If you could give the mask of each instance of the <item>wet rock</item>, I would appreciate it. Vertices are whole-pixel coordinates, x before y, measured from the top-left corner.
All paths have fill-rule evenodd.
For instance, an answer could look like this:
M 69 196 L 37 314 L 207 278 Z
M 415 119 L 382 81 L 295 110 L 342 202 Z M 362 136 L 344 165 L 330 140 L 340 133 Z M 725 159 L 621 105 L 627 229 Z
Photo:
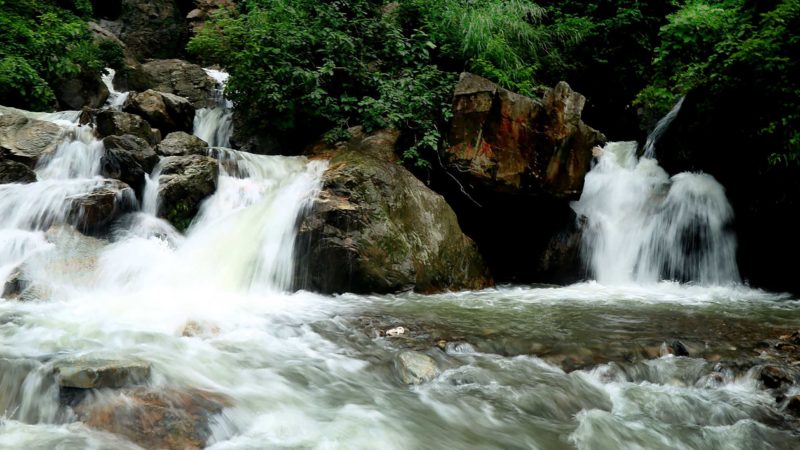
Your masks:
M 188 39 L 188 29 L 178 4 L 173 0 L 122 0 L 115 2 L 101 2 L 105 3 L 114 3 L 118 5 L 112 16 L 114 20 L 101 20 L 100 25 L 113 33 L 126 45 L 127 49 L 136 59 L 173 57 L 182 53 Z M 103 8 L 111 8 L 104 5 Z
M 82 231 L 93 231 L 104 227 L 123 214 L 132 211 L 136 206 L 136 198 L 133 189 L 123 182 L 116 180 L 104 180 L 88 193 L 77 195 L 70 198 L 68 218 L 68 222 Z
M 136 91 L 144 91 L 150 89 L 161 92 L 170 93 L 187 99 L 195 108 L 212 107 L 216 105 L 216 83 L 200 66 L 178 59 L 164 59 L 151 61 L 143 64 L 132 73 L 127 75 L 127 79 L 120 79 L 120 85 Z
M 144 140 L 151 145 L 157 144 L 160 139 L 158 135 L 151 127 L 149 123 L 137 115 L 118 111 L 106 110 L 98 113 L 96 117 L 97 129 L 98 134 L 102 137 L 113 136 L 134 135 Z
M 10 273 L 4 283 L 1 297 L 7 299 L 18 299 L 30 284 L 30 281 L 25 278 L 21 270 L 19 268 Z
M 685 346 L 681 341 L 676 339 L 672 341 L 670 346 L 671 348 L 671 353 L 676 356 L 690 356 L 689 352 Z
M 105 177 L 120 180 L 133 188 L 139 198 L 141 198 L 145 182 L 145 175 L 150 173 L 158 162 L 159 157 L 148 143 L 139 137 L 132 135 L 124 135 L 122 136 L 108 136 L 102 140 L 106 151 L 101 159 L 101 174 Z
M 403 383 L 411 385 L 424 383 L 433 379 L 440 373 L 435 360 L 429 356 L 419 352 L 411 351 L 404 351 L 399 354 L 396 359 L 395 364 L 397 370 Z
M 143 92 L 131 93 L 122 110 L 126 112 L 139 115 L 163 133 L 169 133 L 175 131 L 192 131 L 195 109 L 187 99 L 171 94 L 149 89 Z
M 483 78 L 463 72 L 454 94 L 454 116 L 450 133 L 451 146 L 445 153 L 446 164 L 464 176 L 464 181 L 491 191 L 503 192 L 542 191 L 561 197 L 574 197 L 580 193 L 585 175 L 589 168 L 592 157 L 592 148 L 605 142 L 605 136 L 581 122 L 580 116 L 585 102 L 584 96 L 574 92 L 564 81 L 548 91 L 540 101 L 508 91 Z
M 29 118 L 22 115 L 8 112 L 4 112 L 0 116 L 0 159 L 13 160 L 24 164 L 33 169 L 41 157 L 53 153 L 56 149 L 63 135 L 62 129 L 53 123 Z
M 795 415 L 800 415 L 800 395 L 795 395 L 790 397 L 786 403 L 786 410 Z
M 793 378 L 787 371 L 775 366 L 765 366 L 759 371 L 758 378 L 765 387 L 771 389 L 776 389 L 794 384 Z
M 0 159 L 0 184 L 15 183 L 30 183 L 36 181 L 36 174 L 29 166 L 12 160 L 4 160 Z
M 176 156 L 199 155 L 204 156 L 208 154 L 208 144 L 204 141 L 196 136 L 183 132 L 178 131 L 168 134 L 155 149 L 156 153 L 163 156 Z
M 56 97 L 62 109 L 80 110 L 84 107 L 94 108 L 98 108 L 104 105 L 109 95 L 109 91 L 107 87 L 103 82 L 99 74 L 95 73 L 83 73 L 83 72 L 62 82 L 56 87 Z
M 152 448 L 182 450 L 204 448 L 212 434 L 209 423 L 214 415 L 219 414 L 231 402 L 219 395 L 194 389 L 187 390 L 147 388 L 142 387 L 88 396 L 73 408 L 79 419 L 89 427 L 123 436 L 144 448 Z
M 429 189 L 395 160 L 393 150 L 398 133 L 389 129 L 368 136 L 354 128 L 352 140 L 331 146 L 319 145 L 309 151 L 317 157 L 330 158 L 330 166 L 324 175 L 324 190 L 300 225 L 298 249 L 297 283 L 300 287 L 325 292 L 388 292 L 410 289 L 422 292 L 465 289 L 478 289 L 493 284 L 476 246 L 461 230 L 455 214 L 443 198 Z
M 161 200 L 159 207 L 158 216 L 166 219 L 179 230 L 185 230 L 189 225 L 199 209 L 201 202 L 216 191 L 217 180 L 219 171 L 217 160 L 206 156 L 191 155 L 183 156 L 168 157 L 163 163 L 161 175 L 159 179 L 159 196 Z
M 91 359 L 60 360 L 54 364 L 53 372 L 56 377 L 60 387 L 69 388 L 91 389 L 106 388 L 118 388 L 140 384 L 149 381 L 151 367 L 149 363 L 138 361 Z

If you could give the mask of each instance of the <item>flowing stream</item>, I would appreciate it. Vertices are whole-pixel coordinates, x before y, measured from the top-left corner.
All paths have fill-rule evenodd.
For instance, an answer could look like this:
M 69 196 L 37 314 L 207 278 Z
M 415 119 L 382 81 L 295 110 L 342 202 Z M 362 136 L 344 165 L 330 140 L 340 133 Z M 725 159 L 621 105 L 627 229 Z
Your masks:
M 320 191 L 325 162 L 296 157 L 253 155 L 218 147 L 210 151 L 220 162 L 218 188 L 183 235 L 157 217 L 159 165 L 148 178 L 141 209 L 121 219 L 106 238 L 87 237 L 62 224 L 69 219 L 71 199 L 106 182 L 97 174 L 103 146 L 68 116 L 39 116 L 63 126 L 65 142 L 37 168 L 37 183 L 0 185 L 0 281 L 17 272 L 27 281 L 23 298 L 0 298 L 0 449 L 136 449 L 130 439 L 85 424 L 77 407 L 59 388 L 53 371 L 68 359 L 137 361 L 150 365 L 147 388 L 211 393 L 224 399 L 222 408 L 207 417 L 207 444 L 212 449 L 446 449 L 797 449 L 800 445 L 796 419 L 759 384 L 756 370 L 729 362 L 756 356 L 763 340 L 800 327 L 800 308 L 794 298 L 740 285 L 732 253 L 736 246 L 726 227 L 733 216 L 721 187 L 708 175 L 684 174 L 669 178 L 652 158 L 636 159 L 634 144 L 610 143 L 589 176 L 576 210 L 587 217 L 588 256 L 597 280 L 565 287 L 519 286 L 427 296 L 413 294 L 324 296 L 290 289 L 296 219 Z M 406 385 L 399 356 L 408 350 L 428 355 L 437 367 L 429 382 Z M 227 140 L 230 122 L 224 107 L 213 121 L 209 111 L 198 111 L 195 133 L 217 146 Z M 101 389 L 84 401 L 102 402 L 115 396 L 115 389 Z M 674 339 L 679 339 L 691 356 L 673 356 Z M 391 337 L 385 331 L 402 326 L 406 332 Z M 132 429 L 141 425 L 112 415 Z M 158 429 L 160 419 L 146 425 Z

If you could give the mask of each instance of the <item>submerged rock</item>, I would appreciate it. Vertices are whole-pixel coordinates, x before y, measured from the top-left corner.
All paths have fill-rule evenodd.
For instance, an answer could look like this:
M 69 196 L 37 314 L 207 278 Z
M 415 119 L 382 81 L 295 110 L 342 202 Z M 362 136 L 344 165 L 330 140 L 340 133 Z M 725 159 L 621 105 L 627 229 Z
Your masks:
M 0 117 L 0 159 L 13 160 L 33 168 L 41 157 L 53 153 L 56 149 L 63 135 L 62 129 L 54 123 L 29 118 L 19 114 L 4 112 Z
M 111 136 L 133 135 L 145 140 L 148 144 L 153 145 L 157 144 L 160 140 L 159 136 L 151 127 L 149 123 L 137 115 L 124 112 L 110 110 L 106 110 L 98 113 L 96 117 L 97 129 L 98 134 L 102 137 Z
M 208 143 L 196 136 L 183 132 L 179 131 L 168 134 L 158 145 L 155 150 L 159 155 L 166 156 L 176 156 L 199 155 L 204 156 L 208 154 Z
M 758 379 L 766 388 L 773 389 L 777 389 L 794 384 L 794 378 L 785 370 L 776 366 L 766 366 L 761 368 L 758 374 Z
M 396 131 L 385 130 L 368 136 L 355 129 L 353 139 L 333 146 L 319 145 L 310 151 L 317 156 L 331 158 L 329 168 L 325 173 L 323 191 L 300 225 L 298 252 L 297 284 L 301 287 L 324 292 L 389 292 L 412 288 L 422 292 L 480 288 L 491 285 L 491 280 L 474 243 L 462 233 L 455 214 L 442 197 L 432 191 L 394 160 L 393 148 L 398 135 Z
M 149 381 L 151 367 L 149 363 L 137 361 L 94 359 L 77 359 L 60 361 L 54 364 L 54 370 L 59 386 L 65 388 L 95 389 L 102 388 L 118 388 L 140 384 Z
M 35 173 L 29 166 L 12 160 L 4 160 L 0 159 L 0 184 L 15 183 L 28 183 L 35 182 L 37 178 Z
M 434 359 L 429 356 L 419 352 L 413 351 L 405 351 L 398 354 L 395 365 L 403 383 L 411 385 L 418 384 L 433 380 L 440 372 Z
M 122 136 L 108 136 L 102 140 L 106 151 L 101 159 L 101 174 L 105 177 L 120 180 L 132 187 L 139 197 L 141 197 L 145 182 L 145 175 L 150 173 L 158 162 L 159 157 L 150 145 L 139 137 L 132 135 L 124 135 Z
M 215 192 L 219 170 L 218 162 L 211 157 L 195 155 L 169 157 L 164 160 L 159 181 L 159 194 L 160 202 L 158 216 L 166 219 L 179 230 L 185 230 L 199 210 L 201 202 Z
M 2 291 L 0 294 L 0 298 L 11 299 L 15 299 L 19 298 L 25 290 L 30 285 L 30 281 L 25 278 L 21 270 L 17 267 L 7 278 L 4 282 Z
M 141 116 L 153 126 L 157 128 L 163 133 L 169 133 L 175 131 L 192 131 L 195 109 L 187 99 L 171 94 L 149 89 L 143 92 L 130 94 L 123 108 L 124 111 Z
M 227 399 L 219 395 L 195 389 L 180 390 L 172 388 L 163 389 L 141 387 L 88 396 L 73 408 L 79 419 L 89 427 L 120 435 L 145 448 L 152 448 L 182 450 L 204 448 L 212 434 L 209 423 L 213 416 L 222 412 L 223 408 L 231 404 Z

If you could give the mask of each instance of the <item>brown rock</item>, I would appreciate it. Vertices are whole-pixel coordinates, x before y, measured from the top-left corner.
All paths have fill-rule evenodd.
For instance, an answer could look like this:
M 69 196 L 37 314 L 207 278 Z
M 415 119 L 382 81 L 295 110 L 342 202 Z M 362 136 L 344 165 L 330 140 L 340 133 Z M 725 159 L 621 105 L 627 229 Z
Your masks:
M 88 193 L 77 195 L 70 198 L 68 218 L 68 222 L 74 225 L 81 231 L 90 231 L 104 227 L 123 214 L 134 209 L 136 202 L 135 193 L 127 184 L 116 180 L 105 180 Z
M 173 132 L 166 136 L 156 148 L 156 153 L 163 156 L 176 156 L 199 155 L 204 156 L 208 154 L 208 143 L 197 137 L 184 132 Z
M 223 396 L 195 389 L 186 390 L 149 388 L 142 387 L 88 396 L 73 408 L 79 419 L 90 427 L 120 435 L 145 448 L 173 449 L 180 450 L 204 448 L 211 434 L 209 422 L 213 416 L 222 412 L 223 408 L 230 405 L 230 401 Z
M 454 93 L 454 116 L 450 133 L 451 147 L 445 151 L 446 166 L 463 175 L 463 181 L 492 192 L 525 193 L 545 192 L 558 197 L 576 197 L 582 189 L 584 177 L 589 168 L 592 157 L 591 148 L 606 141 L 602 134 L 584 124 L 579 117 L 586 99 L 562 82 L 545 94 L 542 100 L 537 100 L 508 91 L 483 78 L 464 72 Z
M 176 131 L 192 131 L 195 109 L 187 99 L 171 94 L 149 89 L 143 92 L 130 94 L 123 108 L 125 112 L 139 115 L 146 120 L 153 126 L 165 133 Z
M 53 123 L 29 118 L 19 114 L 7 112 L 0 115 L 0 159 L 4 158 L 22 163 L 33 168 L 42 156 L 53 153 L 56 149 L 63 135 L 62 129 Z
M 160 140 L 160 136 L 151 128 L 150 124 L 140 117 L 140 116 L 124 112 L 106 110 L 98 113 L 96 117 L 97 127 L 97 132 L 101 137 L 112 136 L 132 135 L 141 138 L 151 145 L 157 144 Z

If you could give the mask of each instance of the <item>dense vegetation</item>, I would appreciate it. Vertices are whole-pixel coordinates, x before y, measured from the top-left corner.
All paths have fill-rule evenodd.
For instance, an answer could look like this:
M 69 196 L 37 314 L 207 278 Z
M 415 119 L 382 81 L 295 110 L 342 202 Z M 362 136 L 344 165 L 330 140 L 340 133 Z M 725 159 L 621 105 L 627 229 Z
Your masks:
M 103 68 L 121 59 L 121 49 L 109 41 L 99 44 L 93 40 L 85 19 L 92 13 L 90 0 L 0 0 L 0 80 L 0 99 L 2 104 L 36 110 L 50 110 L 56 106 L 56 97 L 54 93 L 59 83 L 80 73 L 99 73 Z

